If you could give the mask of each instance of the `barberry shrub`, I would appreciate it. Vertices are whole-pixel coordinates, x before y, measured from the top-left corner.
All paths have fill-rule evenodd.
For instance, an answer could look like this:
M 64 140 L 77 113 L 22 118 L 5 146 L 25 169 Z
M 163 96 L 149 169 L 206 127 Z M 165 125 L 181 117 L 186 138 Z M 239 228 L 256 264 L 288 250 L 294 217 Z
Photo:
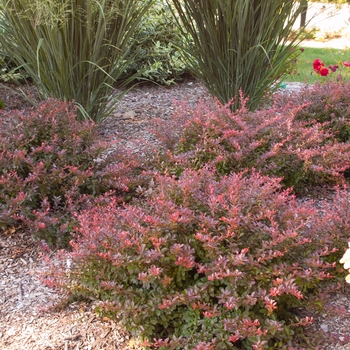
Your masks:
M 184 169 L 189 168 L 199 169 L 207 165 L 214 166 L 221 175 L 225 175 L 249 169 L 254 169 L 266 175 L 281 177 L 284 186 L 289 187 L 294 186 L 296 191 L 310 185 L 333 184 L 341 182 L 343 178 L 343 172 L 350 167 L 350 144 L 337 141 L 331 129 L 325 130 L 325 124 L 315 118 L 305 121 L 299 117 L 308 106 L 306 101 L 298 105 L 285 99 L 283 105 L 277 97 L 275 102 L 268 108 L 253 112 L 249 111 L 246 107 L 246 100 L 242 99 L 240 109 L 232 112 L 230 108 L 230 104 L 224 105 L 217 101 L 213 103 L 204 100 L 195 108 L 182 103 L 178 104 L 172 120 L 166 122 L 166 126 L 158 120 L 153 130 L 164 146 L 163 155 L 158 157 L 158 162 L 161 169 L 167 168 L 177 175 Z
M 133 333 L 142 337 L 154 349 L 286 349 L 296 328 L 313 322 L 310 317 L 298 318 L 293 312 L 317 288 L 330 279 L 334 265 L 321 260 L 333 253 L 332 248 L 313 246 L 313 233 L 310 224 L 317 225 L 315 211 L 310 205 L 298 203 L 289 190 L 282 190 L 280 179 L 263 176 L 255 172 L 219 176 L 215 170 L 204 168 L 198 171 L 186 168 L 178 178 L 170 175 L 154 175 L 152 186 L 144 200 L 120 206 L 113 200 L 106 206 L 92 208 L 78 214 L 79 233 L 72 243 L 72 252 L 60 252 L 57 259 L 46 259 L 51 268 L 44 279 L 48 285 L 64 288 L 76 296 L 99 299 L 95 311 L 118 319 Z
M 128 174 L 131 174 L 131 161 L 125 163 L 114 154 L 107 155 L 105 151 L 112 145 L 105 142 L 99 142 L 96 124 L 89 121 L 77 122 L 76 108 L 71 104 L 52 99 L 42 103 L 38 108 L 26 113 L 16 111 L 0 112 L 0 227 L 4 228 L 10 225 L 15 225 L 21 222 L 25 225 L 38 237 L 54 245 L 65 245 L 69 239 L 69 233 L 73 228 L 75 224 L 74 212 L 91 203 L 94 197 L 112 191 L 114 196 L 120 196 L 128 190 Z
M 279 102 L 282 105 L 287 102 L 296 106 L 300 105 L 304 106 L 298 112 L 296 116 L 297 119 L 306 123 L 311 126 L 316 122 L 323 124 L 325 130 L 331 130 L 337 140 L 341 142 L 348 142 L 350 139 L 350 109 L 348 99 L 350 92 L 350 82 L 342 81 L 338 82 L 330 81 L 329 82 L 319 83 L 312 86 L 312 88 L 306 88 L 301 93 L 288 96 L 282 94 L 278 96 Z
M 339 250 L 339 254 L 332 257 L 336 260 L 332 261 L 338 261 L 345 251 L 349 240 L 350 224 L 350 192 L 347 184 L 343 184 L 342 186 L 337 186 L 332 201 L 326 200 L 322 201 L 321 207 L 325 213 L 322 216 L 322 223 L 314 228 L 314 233 L 315 239 L 318 239 L 318 246 L 332 246 Z M 327 236 L 324 236 L 323 232 L 327 231 Z M 340 273 L 344 273 L 341 269 Z

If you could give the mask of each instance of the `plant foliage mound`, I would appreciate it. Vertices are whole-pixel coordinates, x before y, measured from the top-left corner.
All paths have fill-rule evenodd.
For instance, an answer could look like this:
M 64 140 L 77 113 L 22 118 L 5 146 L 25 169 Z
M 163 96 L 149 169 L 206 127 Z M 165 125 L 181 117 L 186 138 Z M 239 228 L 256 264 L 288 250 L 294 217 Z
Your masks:
M 135 164 L 121 154 L 105 152 L 108 144 L 99 143 L 95 125 L 91 122 L 77 123 L 74 105 L 50 99 L 31 113 L 1 112 L 0 193 L 0 224 L 4 227 L 21 223 L 53 246 L 64 246 L 70 239 L 70 248 L 44 258 L 49 266 L 42 277 L 47 285 L 65 290 L 74 298 L 85 298 L 95 301 L 96 312 L 116 319 L 152 349 L 223 349 L 290 349 L 293 341 L 303 342 L 303 328 L 313 322 L 308 311 L 322 306 L 323 298 L 334 289 L 338 273 L 344 271 L 335 265 L 346 246 L 350 225 L 349 191 L 344 183 L 343 173 L 350 168 L 349 141 L 337 138 L 338 129 L 330 121 L 334 114 L 317 119 L 317 114 L 306 114 L 318 98 L 311 91 L 302 93 L 311 98 L 307 101 L 298 95 L 290 95 L 288 103 L 281 94 L 267 108 L 252 112 L 245 107 L 246 99 L 241 97 L 240 108 L 233 113 L 229 104 L 202 102 L 194 109 L 180 103 L 172 118 L 163 123 L 156 121 L 155 131 L 165 147 L 148 162 L 144 158 L 142 179 L 136 177 Z M 333 201 L 318 202 L 322 211 L 311 201 L 300 200 L 293 195 L 292 184 L 300 195 L 307 185 L 341 184 Z M 325 100 L 332 101 L 339 110 L 345 106 L 341 89 L 326 89 Z M 134 187 L 137 197 L 125 196 L 130 187 Z
M 29 227 L 36 236 L 54 245 L 65 245 L 74 226 L 75 221 L 73 213 L 90 203 L 93 197 L 109 192 L 113 190 L 115 195 L 121 195 L 128 190 L 127 186 L 131 173 L 130 168 L 115 155 L 103 155 L 110 145 L 106 143 L 98 142 L 98 135 L 96 125 L 91 121 L 77 122 L 76 106 L 55 100 L 47 100 L 36 109 L 28 113 L 12 111 L 0 113 L 0 227 L 4 228 L 21 222 Z
M 52 275 L 46 277 L 47 284 L 67 288 L 73 295 L 99 299 L 97 312 L 117 318 L 131 331 L 152 343 L 155 349 L 246 349 L 285 348 L 297 328 L 310 323 L 311 319 L 307 317 L 300 319 L 293 312 L 322 281 L 330 279 L 328 271 L 335 266 L 319 258 L 331 254 L 328 248 L 315 246 L 310 223 L 316 224 L 315 210 L 305 204 L 299 204 L 289 191 L 283 191 L 279 180 L 253 173 L 249 175 L 243 173 L 220 177 L 209 168 L 198 171 L 187 170 L 178 178 L 168 175 L 156 175 L 153 181 L 151 194 L 140 202 L 120 207 L 113 201 L 106 207 L 93 208 L 78 215 L 79 235 L 72 245 L 72 253 L 61 253 L 61 266 L 54 262 L 51 271 Z M 66 260 L 73 262 L 67 271 Z
M 217 169 L 218 173 L 224 175 L 241 172 L 247 169 L 254 169 L 266 175 L 281 177 L 283 185 L 287 187 L 294 186 L 295 191 L 302 190 L 305 186 L 340 183 L 343 179 L 343 172 L 350 168 L 350 144 L 338 141 L 332 128 L 326 128 L 324 123 L 315 116 L 314 119 L 305 120 L 301 117 L 307 110 L 312 108 L 309 102 L 303 100 L 301 105 L 292 99 L 288 101 L 282 97 L 283 103 L 277 98 L 275 103 L 268 108 L 253 112 L 249 111 L 246 107 L 246 101 L 241 99 L 241 108 L 233 113 L 230 108 L 230 104 L 224 105 L 217 101 L 214 103 L 202 101 L 195 109 L 181 102 L 177 107 L 173 119 L 164 123 L 157 121 L 154 127 L 155 133 L 163 143 L 166 150 L 158 163 L 161 169 L 170 168 L 172 173 L 180 174 L 183 169 L 190 168 L 199 169 L 209 164 Z
M 339 82 L 334 82 L 330 81 L 325 83 L 320 83 L 316 84 L 311 88 L 304 89 L 301 94 L 295 94 L 292 99 L 288 98 L 289 102 L 294 104 L 296 106 L 298 105 L 303 106 L 297 114 L 296 119 L 305 122 L 308 126 L 312 126 L 315 122 L 324 124 L 324 130 L 331 130 L 335 137 L 340 142 L 346 142 L 350 141 L 350 108 L 349 104 L 350 82 L 342 81 Z M 281 106 L 286 103 L 287 97 L 282 95 L 279 96 Z
M 180 41 L 184 39 L 180 35 L 179 31 L 168 7 L 165 5 L 163 0 L 158 0 L 153 2 L 152 6 L 144 15 L 131 39 L 130 46 L 130 54 L 136 54 L 135 58 L 127 70 L 127 74 L 131 74 L 139 73 L 138 79 L 147 79 L 162 84 L 170 85 L 176 81 L 181 80 L 181 76 L 189 72 L 189 68 L 185 62 L 181 51 L 178 46 Z

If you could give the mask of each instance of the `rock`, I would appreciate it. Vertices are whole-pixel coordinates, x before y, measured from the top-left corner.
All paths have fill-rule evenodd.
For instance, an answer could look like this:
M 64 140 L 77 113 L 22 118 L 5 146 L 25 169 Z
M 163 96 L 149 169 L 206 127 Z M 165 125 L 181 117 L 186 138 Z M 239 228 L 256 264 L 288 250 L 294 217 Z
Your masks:
M 136 115 L 135 111 L 131 111 L 133 110 L 129 111 L 128 111 L 123 114 L 123 118 L 126 119 L 133 119 L 137 116 Z
M 327 333 L 329 329 L 327 324 L 321 324 L 320 327 L 325 333 Z

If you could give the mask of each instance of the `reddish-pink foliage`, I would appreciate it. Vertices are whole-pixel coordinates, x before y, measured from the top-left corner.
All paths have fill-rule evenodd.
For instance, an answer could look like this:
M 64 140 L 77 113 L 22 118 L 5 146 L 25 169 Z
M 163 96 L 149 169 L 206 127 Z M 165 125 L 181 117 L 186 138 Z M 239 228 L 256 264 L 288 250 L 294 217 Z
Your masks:
M 321 224 L 313 206 L 298 203 L 289 190 L 283 192 L 279 179 L 272 179 L 254 172 L 249 175 L 244 173 L 218 177 L 215 171 L 205 168 L 199 171 L 186 169 L 179 178 L 168 175 L 154 175 L 153 189 L 143 201 L 119 207 L 113 199 L 108 206 L 97 207 L 81 213 L 77 216 L 79 222 L 77 238 L 71 242 L 72 251 L 48 263 L 52 265 L 47 277 L 48 284 L 64 287 L 74 294 L 99 298 L 101 302 L 98 308 L 100 312 L 118 317 L 129 329 L 149 339 L 160 338 L 153 343 L 155 347 L 174 348 L 175 344 L 180 348 L 233 348 L 233 343 L 248 344 L 258 349 L 273 345 L 277 341 L 287 341 L 288 336 L 285 330 L 306 323 L 311 319 L 297 320 L 289 310 L 299 305 L 308 292 L 322 286 L 322 282 L 330 279 L 335 265 L 324 260 L 322 256 L 327 257 L 333 252 L 331 246 L 320 256 L 313 237 L 314 230 L 309 227 Z M 67 268 L 67 261 L 74 262 Z
M 319 212 L 313 202 L 299 202 L 286 186 L 295 185 L 302 191 L 304 184 L 340 183 L 350 164 L 349 144 L 340 138 L 339 125 L 347 127 L 347 113 L 341 122 L 334 123 L 330 106 L 341 113 L 347 111 L 345 94 L 350 85 L 332 90 L 330 85 L 325 85 L 325 95 L 317 94 L 317 87 L 300 95 L 291 95 L 287 101 L 280 95 L 269 108 L 252 113 L 246 109 L 243 101 L 241 109 L 233 113 L 227 105 L 202 103 L 193 109 L 183 104 L 178 106 L 173 119 L 165 124 L 159 123 L 155 131 L 164 142 L 164 149 L 148 164 L 144 164 L 148 171 L 137 190 L 140 196 L 123 205 L 124 193 L 130 186 L 135 186 L 133 165 L 120 155 L 120 159 L 103 157 L 104 145 L 98 144 L 93 124 L 76 124 L 74 108 L 70 105 L 51 100 L 29 115 L 15 114 L 1 119 L 0 137 L 4 146 L 0 154 L 0 161 L 4 170 L 0 175 L 0 220 L 8 224 L 13 220 L 21 220 L 34 230 L 54 231 L 56 236 L 72 231 L 71 251 L 58 251 L 54 258 L 49 254 L 44 256 L 49 268 L 42 277 L 48 286 L 62 288 L 78 296 L 100 299 L 96 311 L 117 317 L 128 329 L 144 338 L 146 343 L 154 348 L 241 349 L 287 348 L 294 329 L 312 324 L 312 317 L 298 318 L 292 311 L 333 290 L 332 277 L 338 271 L 335 264 L 342 252 L 350 230 L 348 190 L 341 189 L 326 214 Z M 324 103 L 324 119 L 311 108 L 314 101 Z
M 79 123 L 76 119 L 76 109 L 73 105 L 55 100 L 47 100 L 37 108 L 25 113 L 17 111 L 0 112 L 0 226 L 14 225 L 19 221 L 27 225 L 30 230 L 38 237 L 42 238 L 53 244 L 64 244 L 68 234 L 73 228 L 75 221 L 72 214 L 90 203 L 94 197 L 113 190 L 115 195 L 123 195 L 127 190 L 133 162 L 117 155 L 104 155 L 110 144 L 99 141 L 97 129 L 94 123 L 89 121 Z
M 298 121 L 306 123 L 308 127 L 313 127 L 316 125 L 321 125 L 323 130 L 330 132 L 335 135 L 335 141 L 342 142 L 348 142 L 350 139 L 350 107 L 348 99 L 350 92 L 350 82 L 340 81 L 342 82 L 334 82 L 330 81 L 322 84 L 316 84 L 309 88 L 304 89 L 299 93 L 292 94 L 291 96 L 279 95 L 277 103 L 282 106 L 288 103 L 294 106 L 302 106 L 295 117 Z
M 350 144 L 338 142 L 329 128 L 326 132 L 324 124 L 315 119 L 306 122 L 297 117 L 310 105 L 306 99 L 297 105 L 292 98 L 290 102 L 276 98 L 276 103 L 269 108 L 252 113 L 246 109 L 243 102 L 241 109 L 231 113 L 229 105 L 223 106 L 217 101 L 214 105 L 203 101 L 194 109 L 184 104 L 178 105 L 172 120 L 167 122 L 168 130 L 176 130 L 173 134 L 169 132 L 160 139 L 164 141 L 166 151 L 162 158 L 160 163 L 162 167 L 167 166 L 177 173 L 188 167 L 198 169 L 206 165 L 214 166 L 220 174 L 227 174 L 242 171 L 246 169 L 254 169 L 266 175 L 283 177 L 283 184 L 288 187 L 293 185 L 296 190 L 306 185 L 329 183 L 341 183 L 343 176 L 343 172 L 350 167 Z M 156 133 L 161 134 L 163 126 L 159 121 Z

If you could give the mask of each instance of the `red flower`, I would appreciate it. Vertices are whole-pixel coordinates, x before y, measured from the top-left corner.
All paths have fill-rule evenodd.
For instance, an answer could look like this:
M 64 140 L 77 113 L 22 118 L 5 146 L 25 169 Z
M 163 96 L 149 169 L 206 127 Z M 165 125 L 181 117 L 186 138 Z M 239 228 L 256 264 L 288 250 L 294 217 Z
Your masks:
M 320 75 L 323 76 L 327 76 L 329 74 L 329 70 L 327 68 L 323 67 L 319 70 Z
M 316 72 L 318 72 L 324 67 L 324 63 L 321 61 L 323 60 L 321 60 L 317 58 L 318 59 L 315 59 L 313 63 L 313 67 Z
M 350 62 L 346 61 L 342 63 L 344 64 L 343 65 L 347 67 L 350 67 Z

